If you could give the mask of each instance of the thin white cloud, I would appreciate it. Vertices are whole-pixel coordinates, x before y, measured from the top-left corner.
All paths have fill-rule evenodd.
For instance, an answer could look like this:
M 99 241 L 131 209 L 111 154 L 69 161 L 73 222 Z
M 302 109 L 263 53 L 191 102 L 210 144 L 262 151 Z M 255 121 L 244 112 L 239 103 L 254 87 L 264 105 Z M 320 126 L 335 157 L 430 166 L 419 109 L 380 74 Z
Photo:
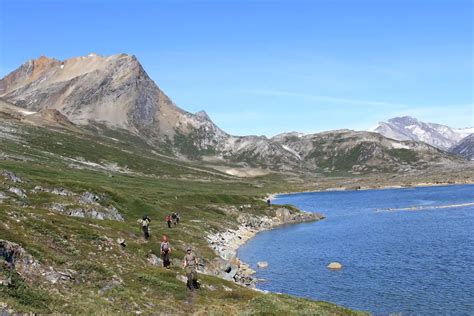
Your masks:
M 253 90 L 244 90 L 245 93 L 260 95 L 277 96 L 283 96 L 300 98 L 309 100 L 326 102 L 337 103 L 344 103 L 350 105 L 355 105 L 378 106 L 386 106 L 409 107 L 405 104 L 392 103 L 383 101 L 363 100 L 344 98 L 331 96 L 315 95 L 303 93 L 287 91 L 273 90 L 268 90 L 260 89 L 256 90 L 252 89 Z

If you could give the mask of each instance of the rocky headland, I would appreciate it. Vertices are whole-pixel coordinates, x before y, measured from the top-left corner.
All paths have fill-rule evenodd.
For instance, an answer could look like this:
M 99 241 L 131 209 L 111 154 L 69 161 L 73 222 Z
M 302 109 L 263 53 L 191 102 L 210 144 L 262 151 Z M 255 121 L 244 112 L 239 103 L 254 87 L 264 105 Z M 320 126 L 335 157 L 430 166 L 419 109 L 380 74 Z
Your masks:
M 252 276 L 256 272 L 250 268 L 248 264 L 241 262 L 237 255 L 238 248 L 244 244 L 258 233 L 284 225 L 315 221 L 321 220 L 325 218 L 322 214 L 305 212 L 281 206 L 273 208 L 270 215 L 258 216 L 246 213 L 238 216 L 237 220 L 239 223 L 238 229 L 228 229 L 215 233 L 209 233 L 206 237 L 211 247 L 219 257 L 206 270 L 227 280 L 233 281 L 239 284 L 254 288 L 258 280 Z

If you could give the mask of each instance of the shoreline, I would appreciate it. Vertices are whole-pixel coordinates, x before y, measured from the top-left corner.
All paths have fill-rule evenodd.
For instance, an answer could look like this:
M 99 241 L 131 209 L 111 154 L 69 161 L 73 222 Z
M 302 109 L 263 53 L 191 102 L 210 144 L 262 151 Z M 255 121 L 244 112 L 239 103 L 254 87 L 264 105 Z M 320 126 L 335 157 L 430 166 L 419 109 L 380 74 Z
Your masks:
M 275 229 L 281 226 L 318 221 L 326 218 L 323 214 L 310 212 L 298 209 L 292 210 L 282 205 L 274 204 L 271 209 L 275 211 L 275 216 L 263 215 L 265 216 L 255 216 L 249 213 L 241 214 L 237 219 L 239 224 L 237 229 L 226 228 L 228 229 L 214 233 L 207 233 L 206 238 L 210 247 L 218 257 L 213 261 L 213 268 L 207 271 L 225 280 L 232 281 L 237 284 L 259 291 L 256 286 L 260 280 L 254 277 L 256 271 L 251 268 L 249 264 L 240 260 L 237 255 L 239 248 L 245 244 L 259 233 Z M 429 187 L 461 185 L 474 185 L 474 183 L 468 182 L 464 183 L 431 183 L 421 182 L 416 184 L 404 185 L 375 186 L 356 188 L 346 187 L 304 191 L 273 193 L 266 196 L 265 201 L 268 199 L 274 200 L 280 195 L 287 195 L 305 193 L 336 192 L 337 191 L 358 191 L 399 189 Z
M 371 186 L 366 186 L 357 188 L 353 187 L 336 187 L 324 189 L 295 191 L 285 192 L 271 193 L 267 194 L 264 199 L 265 201 L 269 199 L 272 200 L 277 199 L 281 195 L 291 195 L 305 193 L 314 193 L 346 191 L 358 191 L 379 190 L 402 189 L 416 188 L 445 186 L 468 185 L 474 185 L 474 182 L 439 183 L 430 183 L 423 182 L 419 183 L 405 185 L 401 185 Z
M 211 248 L 218 256 L 221 261 L 219 265 L 220 269 L 216 274 L 223 279 L 237 283 L 248 287 L 257 290 L 255 287 L 259 280 L 252 276 L 257 272 L 251 268 L 250 265 L 242 261 L 237 257 L 238 249 L 245 244 L 259 233 L 271 230 L 281 226 L 318 221 L 326 218 L 322 214 L 298 210 L 298 211 L 291 210 L 282 206 L 275 207 L 275 216 L 253 216 L 250 214 L 243 214 L 238 217 L 239 224 L 238 229 L 230 229 L 212 234 L 208 234 L 206 238 Z

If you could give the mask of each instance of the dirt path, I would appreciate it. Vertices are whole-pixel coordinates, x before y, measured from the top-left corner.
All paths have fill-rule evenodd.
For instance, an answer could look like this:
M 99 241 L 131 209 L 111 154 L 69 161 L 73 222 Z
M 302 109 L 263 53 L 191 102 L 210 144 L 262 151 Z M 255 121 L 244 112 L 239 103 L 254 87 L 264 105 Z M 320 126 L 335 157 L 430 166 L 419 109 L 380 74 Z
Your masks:
M 193 314 L 195 311 L 195 304 L 197 299 L 197 295 L 196 291 L 193 291 L 187 290 L 188 293 L 187 296 L 185 303 L 185 310 L 186 314 Z

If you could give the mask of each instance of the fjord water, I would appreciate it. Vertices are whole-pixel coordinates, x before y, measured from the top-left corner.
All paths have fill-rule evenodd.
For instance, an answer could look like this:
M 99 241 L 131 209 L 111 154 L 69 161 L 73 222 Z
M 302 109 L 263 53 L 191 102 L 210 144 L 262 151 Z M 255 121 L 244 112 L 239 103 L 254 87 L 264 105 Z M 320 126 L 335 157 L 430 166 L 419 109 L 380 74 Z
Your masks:
M 274 202 L 278 204 L 292 204 L 303 210 L 323 213 L 327 219 L 318 222 L 289 225 L 274 230 L 261 233 L 239 249 L 239 257 L 257 270 L 257 277 L 265 279 L 258 287 L 266 290 L 333 302 L 350 308 L 368 311 L 376 315 L 386 315 L 399 312 L 403 315 L 474 315 L 474 205 L 474 185 L 451 186 L 357 191 L 342 191 L 280 195 Z M 344 265 L 341 271 L 330 271 L 325 267 L 334 260 Z M 257 261 L 268 261 L 268 269 L 256 269 Z

